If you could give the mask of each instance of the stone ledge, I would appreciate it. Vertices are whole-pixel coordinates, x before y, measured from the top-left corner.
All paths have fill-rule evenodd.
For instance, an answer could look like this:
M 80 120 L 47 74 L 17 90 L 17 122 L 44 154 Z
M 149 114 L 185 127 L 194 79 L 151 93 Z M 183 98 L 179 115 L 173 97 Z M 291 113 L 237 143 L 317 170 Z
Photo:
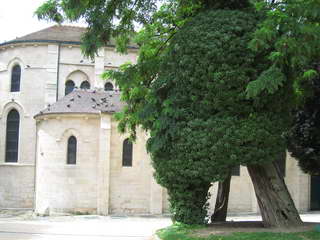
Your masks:
M 35 165 L 33 164 L 27 164 L 13 163 L 0 163 L 0 167 L 4 166 L 21 167 L 35 167 Z

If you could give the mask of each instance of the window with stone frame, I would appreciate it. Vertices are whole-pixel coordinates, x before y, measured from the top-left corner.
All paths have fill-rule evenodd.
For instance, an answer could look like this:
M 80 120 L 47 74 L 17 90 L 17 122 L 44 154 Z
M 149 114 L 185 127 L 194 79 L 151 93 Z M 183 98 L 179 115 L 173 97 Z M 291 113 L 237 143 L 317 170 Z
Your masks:
M 68 80 L 65 84 L 65 95 L 69 94 L 70 93 L 74 90 L 75 86 L 75 84 L 72 80 Z
M 105 82 L 104 89 L 106 91 L 113 91 L 114 89 L 114 87 L 112 83 L 108 82 L 106 84 Z
M 6 124 L 6 135 L 5 156 L 5 162 L 18 162 L 18 157 L 19 141 L 19 137 L 20 117 L 19 113 L 16 109 L 12 109 L 8 114 Z
M 10 91 L 13 92 L 19 92 L 20 90 L 21 74 L 21 69 L 20 65 L 16 65 L 12 68 L 11 77 L 11 84 Z
M 70 136 L 68 140 L 67 147 L 67 164 L 71 164 L 75 165 L 76 164 L 77 152 L 77 141 L 76 137 L 72 136 Z
M 133 146 L 132 142 L 128 139 L 126 139 L 123 141 L 123 145 L 122 160 L 122 166 L 127 167 L 131 167 L 132 165 Z
M 87 81 L 83 81 L 80 86 L 80 89 L 90 89 L 91 86 L 89 82 Z

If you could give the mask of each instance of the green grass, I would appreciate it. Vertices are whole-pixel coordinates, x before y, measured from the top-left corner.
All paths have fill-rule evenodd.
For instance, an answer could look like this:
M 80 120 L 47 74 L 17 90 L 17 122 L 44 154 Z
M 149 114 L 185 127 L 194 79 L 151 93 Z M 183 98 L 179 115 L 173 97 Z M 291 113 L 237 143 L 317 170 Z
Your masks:
M 175 224 L 167 228 L 159 230 L 157 233 L 160 239 L 165 240 L 320 240 L 320 232 L 312 231 L 308 232 L 296 233 L 277 233 L 265 232 L 235 233 L 225 236 L 212 235 L 204 238 L 200 237 L 191 236 L 194 231 L 206 227 L 204 226 L 192 226 L 181 224 Z
M 166 228 L 162 229 L 157 232 L 157 235 L 161 238 L 159 239 L 168 240 L 175 240 L 196 239 L 202 239 L 200 238 L 190 238 L 188 235 L 194 230 L 203 228 L 206 226 L 188 225 L 187 225 L 179 223 L 176 223 Z

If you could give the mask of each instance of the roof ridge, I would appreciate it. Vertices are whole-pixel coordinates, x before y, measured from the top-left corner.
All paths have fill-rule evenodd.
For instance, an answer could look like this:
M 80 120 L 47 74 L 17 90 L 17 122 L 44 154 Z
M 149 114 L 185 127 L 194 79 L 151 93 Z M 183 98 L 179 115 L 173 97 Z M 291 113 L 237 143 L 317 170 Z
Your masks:
M 38 30 L 35 31 L 27 34 L 20 37 L 15 37 L 17 38 L 13 39 L 14 40 L 27 37 L 36 33 L 41 32 L 47 30 L 56 26 L 59 26 L 56 24 L 54 25 L 52 25 L 48 27 Z M 10 40 L 6 42 L 12 41 L 13 40 Z
M 75 26 L 59 24 L 55 24 L 45 28 L 11 40 L 0 43 L 0 47 L 8 44 L 12 44 L 26 42 L 34 43 L 37 42 L 56 43 L 71 44 L 80 45 L 82 42 L 82 38 L 86 31 L 87 27 Z M 115 40 L 111 37 L 108 44 L 105 45 L 113 47 L 116 45 Z M 136 49 L 138 46 L 131 42 L 128 47 Z
M 76 28 L 87 29 L 87 27 L 75 26 L 71 25 L 57 24 L 53 26 L 62 27 Z
M 28 34 L 14 39 L 9 41 L 4 42 L 8 43 L 16 41 L 27 41 L 25 40 L 32 41 L 46 41 L 44 40 L 50 41 L 54 41 L 75 42 L 81 42 L 81 35 L 86 31 L 86 27 L 75 26 L 58 24 L 55 24 L 50 26 Z

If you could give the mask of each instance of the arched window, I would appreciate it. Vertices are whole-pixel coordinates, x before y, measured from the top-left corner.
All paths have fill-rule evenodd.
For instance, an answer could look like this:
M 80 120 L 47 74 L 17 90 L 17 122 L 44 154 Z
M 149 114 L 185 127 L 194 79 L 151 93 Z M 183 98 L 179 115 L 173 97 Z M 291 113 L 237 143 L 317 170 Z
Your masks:
M 21 69 L 20 65 L 16 65 L 12 68 L 11 79 L 11 90 L 9 91 L 14 92 L 19 92 L 20 90 L 20 85 L 21 73 Z
M 72 80 L 68 80 L 65 84 L 65 95 L 69 94 L 70 93 L 74 90 L 75 84 Z
M 123 143 L 123 147 L 122 160 L 122 166 L 132 166 L 132 158 L 133 146 L 131 142 L 130 143 L 129 139 L 125 139 Z
M 72 136 L 71 137 L 70 136 L 68 140 L 67 153 L 67 164 L 76 164 L 77 147 L 77 141 L 76 137 Z
M 18 111 L 14 109 L 12 109 L 9 113 L 7 117 L 6 136 L 6 145 L 5 162 L 17 162 L 18 160 L 18 155 L 19 137 L 19 133 L 20 117 Z
M 108 82 L 104 85 L 104 90 L 107 91 L 113 91 L 114 89 L 114 87 L 112 83 Z
M 80 86 L 81 89 L 90 89 L 90 87 L 91 87 L 89 82 L 87 81 L 83 81 Z

